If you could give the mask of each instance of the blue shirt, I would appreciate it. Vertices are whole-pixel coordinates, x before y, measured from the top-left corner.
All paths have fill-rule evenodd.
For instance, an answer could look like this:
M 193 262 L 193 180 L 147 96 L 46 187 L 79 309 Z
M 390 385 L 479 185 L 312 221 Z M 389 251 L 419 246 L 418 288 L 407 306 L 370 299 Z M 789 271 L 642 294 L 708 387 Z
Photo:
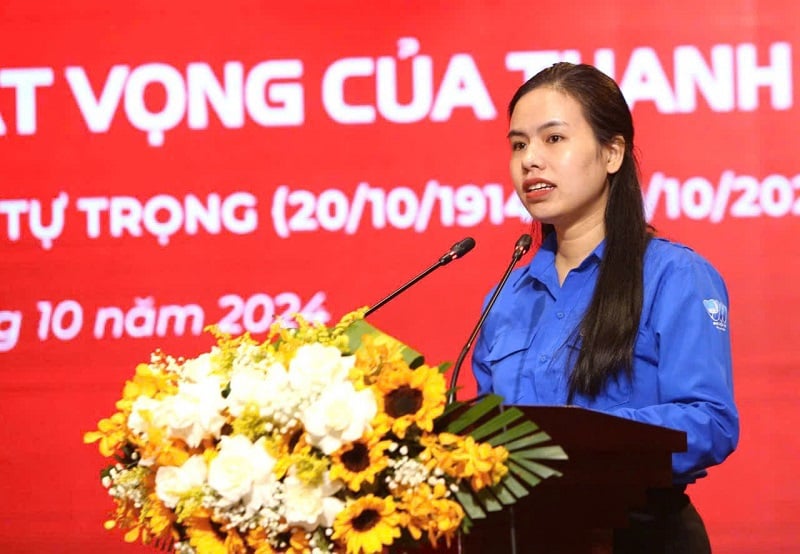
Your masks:
M 686 431 L 688 451 L 673 455 L 674 482 L 686 484 L 706 474 L 705 468 L 722 462 L 736 447 L 739 431 L 738 414 L 733 397 L 731 356 L 727 314 L 728 294 L 721 276 L 708 262 L 687 247 L 654 237 L 650 242 L 644 258 L 644 294 L 641 318 L 635 345 L 632 380 L 622 373 L 617 380 L 611 379 L 595 400 L 576 394 L 573 404 L 646 423 Z M 555 233 L 548 236 L 528 266 L 514 270 L 486 320 L 473 352 L 473 370 L 480 394 L 496 392 L 510 405 L 557 405 L 566 403 L 569 365 L 577 359 L 576 331 L 593 294 L 605 242 L 601 243 L 559 286 L 555 262 Z

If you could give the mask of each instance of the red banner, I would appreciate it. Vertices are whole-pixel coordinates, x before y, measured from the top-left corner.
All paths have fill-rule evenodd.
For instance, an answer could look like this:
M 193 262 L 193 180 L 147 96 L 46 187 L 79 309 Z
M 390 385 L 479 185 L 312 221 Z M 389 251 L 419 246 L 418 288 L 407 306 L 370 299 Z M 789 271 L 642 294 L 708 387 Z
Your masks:
M 367 10 L 358 3 L 201 2 L 110 6 L 107 2 L 33 3 L 11 0 L 0 7 L 0 158 L 3 170 L 0 206 L 0 379 L 2 390 L 0 546 L 14 552 L 134 551 L 101 525 L 113 506 L 97 476 L 103 460 L 81 437 L 111 412 L 124 382 L 156 347 L 176 355 L 196 355 L 214 343 L 203 327 L 215 323 L 231 333 L 263 334 L 274 317 L 296 312 L 325 323 L 377 300 L 436 261 L 456 240 L 472 235 L 478 244 L 470 255 L 434 273 L 370 317 L 372 323 L 415 347 L 434 363 L 455 359 L 477 318 L 483 297 L 505 269 L 517 237 L 528 225 L 509 181 L 506 106 L 517 85 L 556 60 L 592 63 L 617 79 L 633 110 L 648 214 L 661 234 L 692 246 L 720 269 L 729 287 L 736 394 L 743 424 L 739 451 L 691 490 L 718 552 L 788 552 L 796 550 L 800 491 L 793 476 L 800 445 L 793 428 L 800 420 L 794 392 L 800 384 L 795 311 L 800 309 L 796 280 L 800 177 L 793 130 L 799 127 L 797 33 L 800 6 L 787 0 L 722 2 L 677 0 L 663 7 L 627 0 L 566 6 L 523 3 L 392 3 Z M 475 389 L 468 371 L 462 372 L 463 396 Z

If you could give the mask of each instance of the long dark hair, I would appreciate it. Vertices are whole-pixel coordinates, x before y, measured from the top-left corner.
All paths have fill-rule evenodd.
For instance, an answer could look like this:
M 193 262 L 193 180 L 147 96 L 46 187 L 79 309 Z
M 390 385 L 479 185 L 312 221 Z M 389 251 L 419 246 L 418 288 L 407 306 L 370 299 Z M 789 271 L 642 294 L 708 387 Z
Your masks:
M 602 391 L 609 379 L 618 379 L 622 371 L 631 378 L 634 347 L 641 315 L 643 300 L 643 259 L 652 232 L 645 218 L 638 166 L 634 149 L 634 129 L 631 113 L 619 87 L 611 78 L 591 65 L 561 62 L 541 71 L 521 86 L 510 101 L 508 112 L 510 118 L 519 99 L 534 89 L 545 86 L 567 94 L 579 103 L 597 141 L 608 146 L 620 135 L 625 143 L 623 162 L 618 171 L 609 176 L 609 195 L 604 217 L 606 242 L 595 290 L 589 306 L 577 330 L 582 340 L 575 364 L 569 373 L 569 403 L 577 393 L 594 398 Z M 544 236 L 554 231 L 551 225 L 541 225 Z

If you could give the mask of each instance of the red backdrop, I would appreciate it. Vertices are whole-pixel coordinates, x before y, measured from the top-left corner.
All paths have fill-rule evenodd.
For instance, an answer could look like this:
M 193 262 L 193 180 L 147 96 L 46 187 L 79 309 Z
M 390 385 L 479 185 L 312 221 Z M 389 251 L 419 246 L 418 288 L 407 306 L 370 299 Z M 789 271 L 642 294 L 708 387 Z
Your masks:
M 335 319 L 353 308 L 374 302 L 436 260 L 453 242 L 469 234 L 478 244 L 470 256 L 438 271 L 374 315 L 372 322 L 425 353 L 430 362 L 454 360 L 477 317 L 483 296 L 502 273 L 523 223 L 508 180 L 505 104 L 525 77 L 559 59 L 594 63 L 618 79 L 634 111 L 646 197 L 653 222 L 662 234 L 691 245 L 717 265 L 729 284 L 736 392 L 742 420 L 741 448 L 691 491 L 707 521 L 716 553 L 796 552 L 800 544 L 800 488 L 796 483 L 800 351 L 794 315 L 800 308 L 797 283 L 800 186 L 795 134 L 800 125 L 797 55 L 800 6 L 792 0 L 703 2 L 678 0 L 659 6 L 636 0 L 562 3 L 392 3 L 369 9 L 353 3 L 231 1 L 179 3 L 36 2 L 5 0 L 0 7 L 0 395 L 0 486 L 0 546 L 4 552 L 142 551 L 101 526 L 112 504 L 97 479 L 103 461 L 94 446 L 82 445 L 82 434 L 111 412 L 125 380 L 157 346 L 175 355 L 197 355 L 213 342 L 201 327 L 221 320 L 232 330 L 262 331 L 272 315 L 301 309 L 311 317 Z M 467 370 L 460 381 L 469 391 L 475 387 Z

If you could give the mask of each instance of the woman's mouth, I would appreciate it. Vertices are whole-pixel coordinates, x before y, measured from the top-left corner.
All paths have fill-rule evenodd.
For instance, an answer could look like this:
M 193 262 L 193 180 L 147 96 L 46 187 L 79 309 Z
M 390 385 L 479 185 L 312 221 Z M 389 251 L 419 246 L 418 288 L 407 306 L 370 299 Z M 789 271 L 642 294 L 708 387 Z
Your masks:
M 523 182 L 523 192 L 527 198 L 533 198 L 540 197 L 556 187 L 552 183 L 539 179 Z

